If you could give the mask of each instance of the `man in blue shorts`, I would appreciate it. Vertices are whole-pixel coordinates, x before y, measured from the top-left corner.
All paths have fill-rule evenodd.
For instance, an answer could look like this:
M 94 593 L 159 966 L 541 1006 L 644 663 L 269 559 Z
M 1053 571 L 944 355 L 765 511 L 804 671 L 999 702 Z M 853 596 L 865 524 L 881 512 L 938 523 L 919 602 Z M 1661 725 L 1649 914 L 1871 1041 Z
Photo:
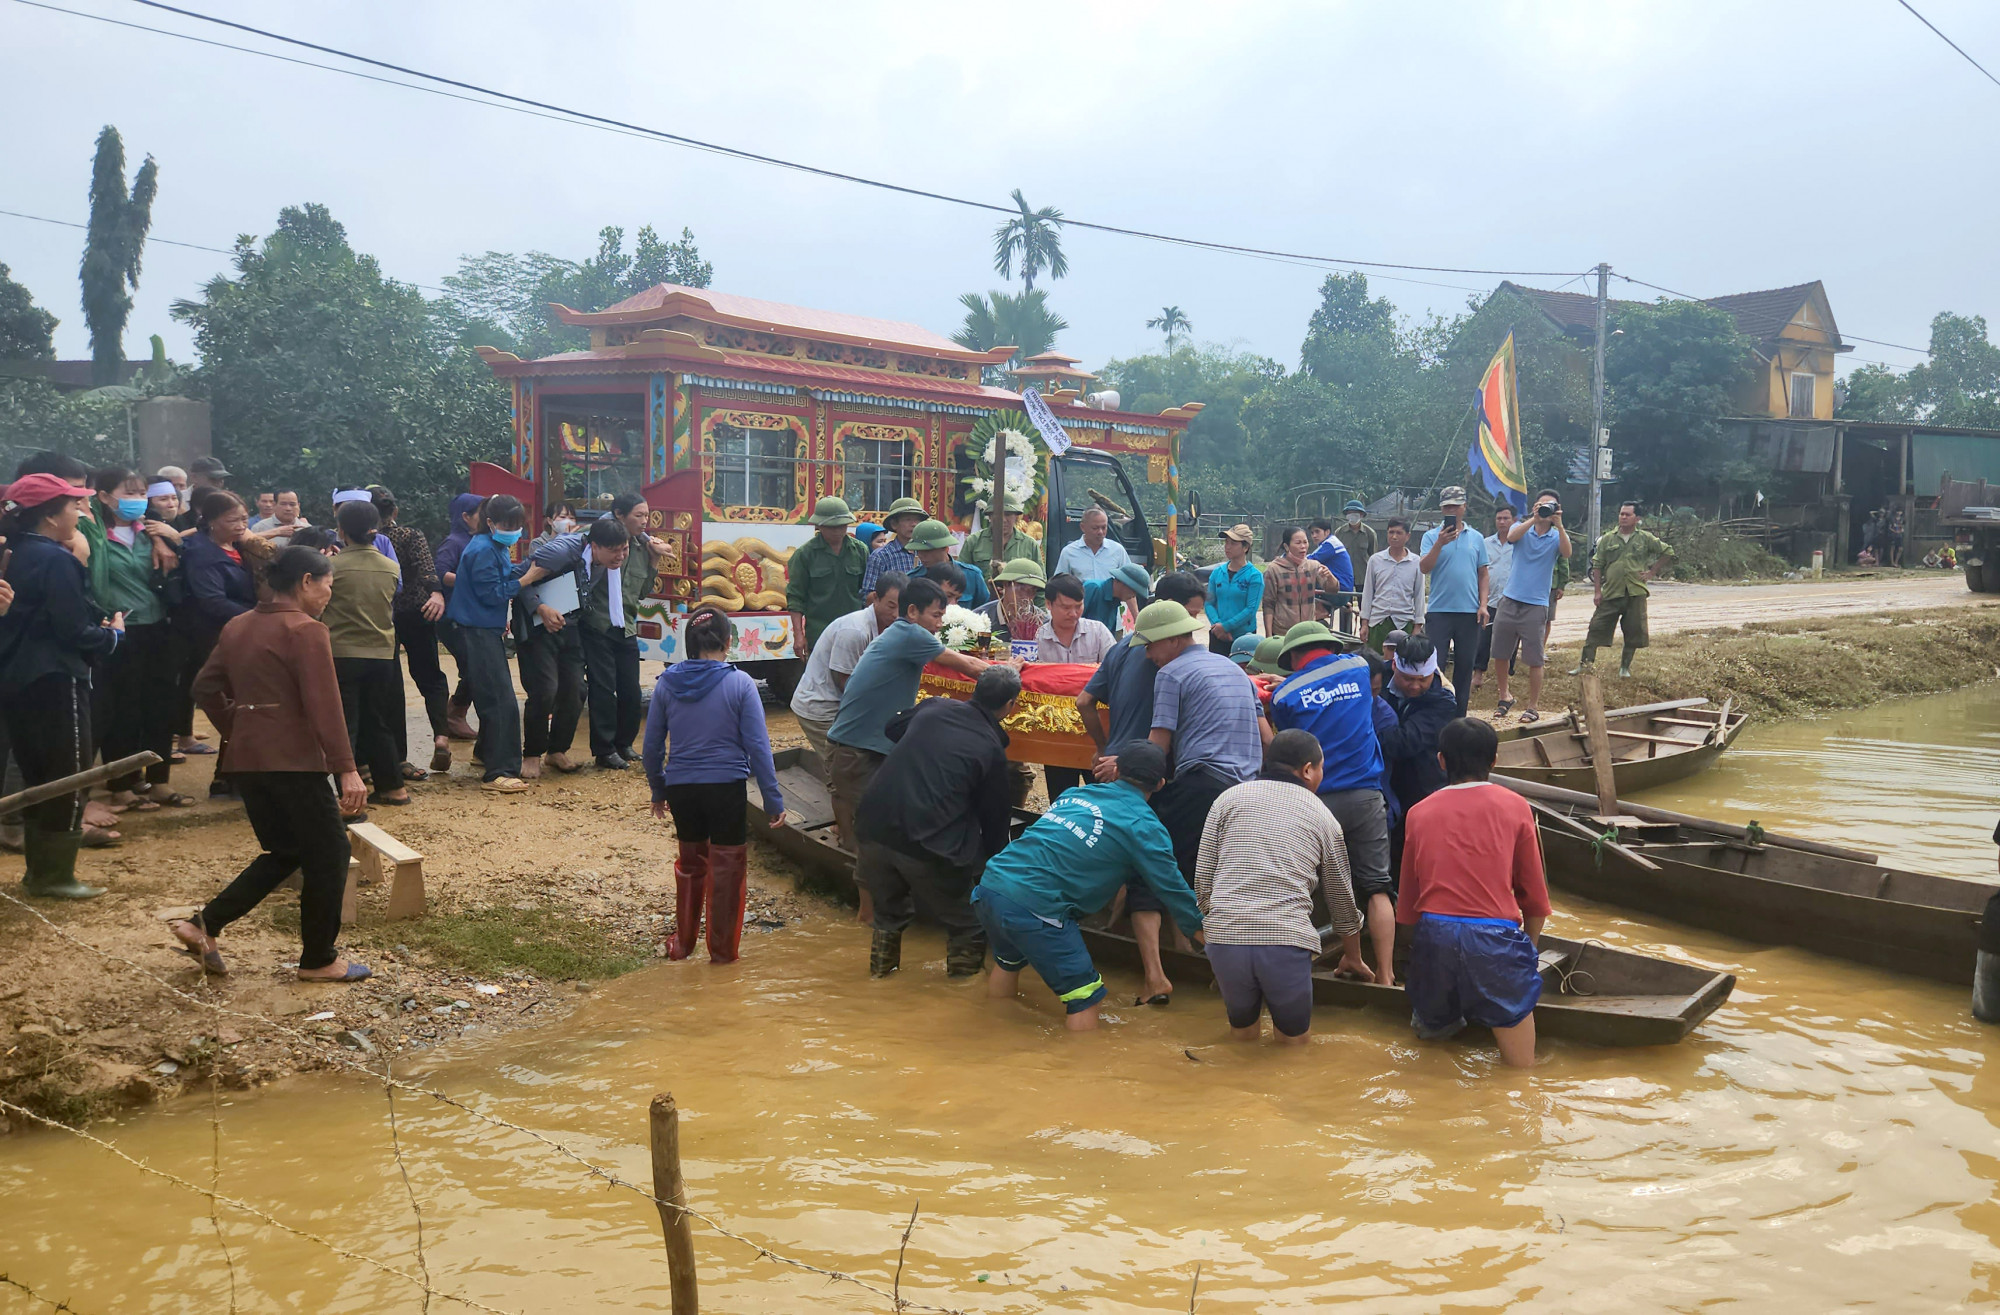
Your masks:
M 1021 969 L 1031 966 L 1065 1006 L 1070 1031 L 1096 1028 L 1106 989 L 1084 942 L 1076 919 L 1106 906 L 1123 883 L 1144 882 L 1160 899 L 1184 933 L 1200 944 L 1202 920 L 1192 892 L 1180 875 L 1166 830 L 1147 804 L 1165 778 L 1166 754 L 1147 741 L 1134 741 L 1118 747 L 1116 781 L 1079 786 L 1064 793 L 1022 836 L 990 860 L 971 898 L 997 962 L 989 978 L 989 997 L 1013 998 Z
M 1550 911 L 1536 822 L 1526 799 L 1487 780 L 1497 756 L 1498 735 L 1486 721 L 1460 717 L 1438 735 L 1438 755 L 1450 783 L 1410 808 L 1407 818 L 1397 921 L 1414 929 L 1406 972 L 1413 1027 L 1425 1039 L 1450 1036 L 1468 1023 L 1492 1029 L 1504 1063 L 1515 1068 L 1533 1065 L 1535 1037 L 1533 1012 L 1541 991 L 1535 943 Z
M 1379 984 L 1392 985 L 1395 932 L 1394 884 L 1389 857 L 1389 824 L 1383 792 L 1384 762 L 1376 728 L 1370 663 L 1358 652 L 1342 653 L 1343 640 L 1321 623 L 1310 621 L 1291 626 L 1280 645 L 1278 663 L 1292 674 L 1275 689 L 1270 700 L 1271 725 L 1280 733 L 1294 728 L 1310 733 L 1322 748 L 1324 768 L 1316 787 L 1319 798 L 1340 826 L 1354 903 L 1363 908 L 1374 957 L 1374 978 Z M 1327 908 L 1334 908 L 1333 896 L 1327 892 Z

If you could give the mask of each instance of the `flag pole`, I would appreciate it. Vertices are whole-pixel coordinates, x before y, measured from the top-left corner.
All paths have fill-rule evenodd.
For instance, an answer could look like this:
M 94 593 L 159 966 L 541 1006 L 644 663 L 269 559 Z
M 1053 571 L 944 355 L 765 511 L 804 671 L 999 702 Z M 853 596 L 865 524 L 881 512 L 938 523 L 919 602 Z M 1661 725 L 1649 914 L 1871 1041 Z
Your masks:
M 1600 262 L 1595 268 L 1597 283 L 1595 302 L 1595 345 L 1592 388 L 1593 413 L 1590 452 L 1588 526 L 1588 548 L 1593 551 L 1601 535 L 1601 477 L 1604 430 L 1604 407 L 1608 264 Z

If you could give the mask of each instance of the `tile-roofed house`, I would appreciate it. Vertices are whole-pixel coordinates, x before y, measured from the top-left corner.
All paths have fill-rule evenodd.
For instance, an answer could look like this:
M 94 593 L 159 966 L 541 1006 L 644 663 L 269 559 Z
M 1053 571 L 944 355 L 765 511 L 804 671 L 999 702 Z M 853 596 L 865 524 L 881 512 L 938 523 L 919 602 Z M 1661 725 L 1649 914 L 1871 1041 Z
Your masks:
M 1757 366 L 1754 378 L 1736 395 L 1740 415 L 1831 420 L 1836 356 L 1852 349 L 1841 340 L 1821 281 L 1799 285 L 1706 298 L 1704 303 L 1729 313 L 1752 346 Z M 1495 296 L 1508 294 L 1539 312 L 1563 335 L 1588 343 L 1595 335 L 1595 298 L 1585 294 L 1529 288 L 1506 280 L 1495 289 Z M 1612 299 L 1607 306 L 1607 323 L 1614 328 L 1619 312 L 1645 303 Z

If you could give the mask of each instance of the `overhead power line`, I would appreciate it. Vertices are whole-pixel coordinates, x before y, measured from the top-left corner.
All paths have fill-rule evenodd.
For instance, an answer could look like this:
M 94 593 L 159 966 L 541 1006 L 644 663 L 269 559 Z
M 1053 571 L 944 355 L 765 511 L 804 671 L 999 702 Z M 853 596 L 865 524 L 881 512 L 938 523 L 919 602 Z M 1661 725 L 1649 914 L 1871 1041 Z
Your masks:
M 86 230 L 88 224 L 30 214 L 12 210 L 0 209 L 0 214 L 16 218 Z M 147 244 L 157 243 L 226 255 L 235 255 L 232 250 L 179 241 L 149 235 L 144 239 Z
M 1907 0 L 1897 0 L 1901 6 L 1948 45 L 1990 81 L 2000 86 L 2000 79 L 1921 13 Z
M 153 0 L 132 0 L 146 7 L 435 84 L 427 87 L 378 77 L 357 70 L 293 59 L 269 51 L 206 40 L 186 33 L 125 22 L 34 0 L 15 0 L 32 7 L 330 71 L 489 106 L 621 133 L 823 178 L 1002 215 L 1017 214 L 1012 207 L 852 173 L 694 137 L 507 92 Z M 1574 271 L 1535 271 L 1425 265 L 1293 252 L 1196 238 L 1080 219 L 1064 218 L 1065 227 L 1231 254 L 1367 269 L 1509 277 L 1569 277 Z M 455 88 L 463 96 L 438 89 Z

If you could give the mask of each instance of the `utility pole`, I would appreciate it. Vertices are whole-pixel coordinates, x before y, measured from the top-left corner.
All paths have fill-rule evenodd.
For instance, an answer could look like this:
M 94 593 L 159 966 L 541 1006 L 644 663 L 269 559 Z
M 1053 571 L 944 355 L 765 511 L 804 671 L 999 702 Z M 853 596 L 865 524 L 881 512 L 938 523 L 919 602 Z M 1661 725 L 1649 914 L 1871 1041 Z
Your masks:
M 1590 499 L 1587 524 L 1588 548 L 1593 550 L 1601 535 L 1601 477 L 1604 448 L 1604 411 L 1607 290 L 1610 265 L 1600 262 L 1595 268 L 1597 283 L 1595 303 L 1595 345 L 1592 390 L 1593 415 L 1590 451 L 1589 492 Z

